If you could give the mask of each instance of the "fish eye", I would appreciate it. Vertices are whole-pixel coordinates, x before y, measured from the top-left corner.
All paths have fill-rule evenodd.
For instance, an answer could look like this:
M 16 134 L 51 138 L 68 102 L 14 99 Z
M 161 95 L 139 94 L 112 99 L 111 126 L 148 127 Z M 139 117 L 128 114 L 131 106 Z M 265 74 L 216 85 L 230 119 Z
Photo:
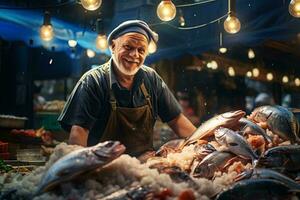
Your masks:
M 114 142 L 112 141 L 107 141 L 107 142 L 104 146 L 108 148 L 113 146 Z

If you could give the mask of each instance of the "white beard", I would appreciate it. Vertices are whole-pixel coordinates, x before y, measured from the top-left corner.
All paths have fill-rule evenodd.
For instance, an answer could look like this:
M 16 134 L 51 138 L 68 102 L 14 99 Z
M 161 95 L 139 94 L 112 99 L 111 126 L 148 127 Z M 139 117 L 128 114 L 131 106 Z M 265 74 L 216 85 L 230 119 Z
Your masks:
M 114 62 L 114 63 L 120 72 L 125 75 L 132 76 L 136 74 L 140 68 L 142 66 L 138 66 L 135 70 L 128 70 L 124 67 L 122 63 L 118 62 L 118 60 L 115 56 L 115 54 L 112 54 L 112 58 Z

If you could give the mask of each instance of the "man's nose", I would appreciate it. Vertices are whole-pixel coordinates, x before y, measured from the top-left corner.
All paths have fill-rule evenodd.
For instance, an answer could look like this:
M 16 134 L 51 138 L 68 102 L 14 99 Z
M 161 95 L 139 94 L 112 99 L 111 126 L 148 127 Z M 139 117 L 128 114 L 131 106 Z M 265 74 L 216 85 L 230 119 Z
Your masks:
M 132 49 L 134 50 L 130 51 L 130 55 L 133 57 L 138 57 L 138 49 Z

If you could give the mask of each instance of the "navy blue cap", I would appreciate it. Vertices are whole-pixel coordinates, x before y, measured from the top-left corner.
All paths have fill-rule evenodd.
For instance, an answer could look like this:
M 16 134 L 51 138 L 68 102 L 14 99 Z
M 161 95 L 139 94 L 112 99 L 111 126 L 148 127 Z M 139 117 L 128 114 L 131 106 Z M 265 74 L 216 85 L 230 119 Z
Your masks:
M 122 23 L 118 26 L 109 34 L 108 39 L 108 44 L 111 45 L 112 40 L 117 38 L 127 33 L 134 32 L 139 33 L 145 35 L 149 43 L 152 39 L 156 44 L 158 40 L 158 34 L 153 31 L 150 28 L 147 23 L 141 20 L 129 20 Z

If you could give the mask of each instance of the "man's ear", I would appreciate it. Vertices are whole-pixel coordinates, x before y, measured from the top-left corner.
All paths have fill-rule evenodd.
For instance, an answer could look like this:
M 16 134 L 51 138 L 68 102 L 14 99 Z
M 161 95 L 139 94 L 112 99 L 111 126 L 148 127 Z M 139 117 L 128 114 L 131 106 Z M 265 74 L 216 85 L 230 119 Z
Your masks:
M 110 48 L 113 53 L 114 49 L 115 51 L 116 41 L 114 38 L 111 42 Z

